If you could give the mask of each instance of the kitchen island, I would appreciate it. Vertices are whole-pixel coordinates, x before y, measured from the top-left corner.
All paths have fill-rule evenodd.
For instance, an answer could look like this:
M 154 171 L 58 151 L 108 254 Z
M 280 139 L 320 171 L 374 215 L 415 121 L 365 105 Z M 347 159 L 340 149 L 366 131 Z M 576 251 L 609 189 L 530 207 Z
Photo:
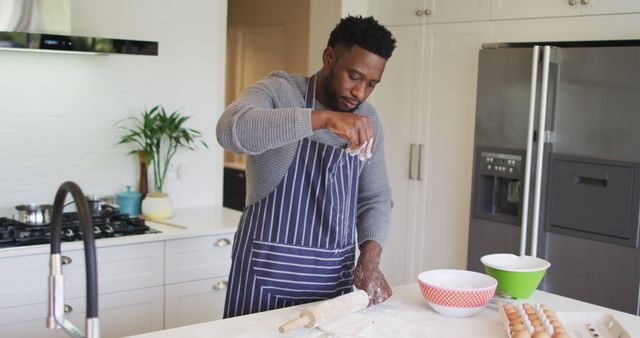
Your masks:
M 358 315 L 361 320 L 362 316 L 374 322 L 371 332 L 372 337 L 398 338 L 405 337 L 447 338 L 498 338 L 507 336 L 497 311 L 488 307 L 474 316 L 466 318 L 453 318 L 442 316 L 435 312 L 424 302 L 417 283 L 394 287 L 394 295 L 385 303 L 362 310 Z M 301 306 L 297 306 L 249 315 L 187 326 L 135 336 L 137 338 L 220 337 L 325 337 L 320 330 L 301 328 L 282 335 L 276 330 L 280 324 L 297 317 Z M 632 337 L 640 337 L 640 317 L 563 297 L 540 291 L 536 291 L 526 302 L 546 304 L 558 312 L 571 311 L 582 311 L 605 312 L 614 316 Z

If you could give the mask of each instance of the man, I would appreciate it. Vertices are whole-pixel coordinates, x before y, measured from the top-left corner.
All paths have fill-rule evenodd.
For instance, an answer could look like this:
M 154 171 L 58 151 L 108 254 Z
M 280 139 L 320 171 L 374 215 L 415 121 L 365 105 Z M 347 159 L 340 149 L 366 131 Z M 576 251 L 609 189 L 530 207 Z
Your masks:
M 354 286 L 369 293 L 370 305 L 382 302 L 393 294 L 379 267 L 382 246 L 387 236 L 392 204 L 384 157 L 382 127 L 376 111 L 365 100 L 381 80 L 386 62 L 395 48 L 395 40 L 388 30 L 371 17 L 366 18 L 349 16 L 341 20 L 331 33 L 327 46 L 322 55 L 323 68 L 310 78 L 279 72 L 273 73 L 249 88 L 225 110 L 218 123 L 217 134 L 219 143 L 228 150 L 247 154 L 247 203 L 235 238 L 224 317 L 230 317 L 335 297 L 351 291 Z M 355 265 L 356 231 L 361 254 Z

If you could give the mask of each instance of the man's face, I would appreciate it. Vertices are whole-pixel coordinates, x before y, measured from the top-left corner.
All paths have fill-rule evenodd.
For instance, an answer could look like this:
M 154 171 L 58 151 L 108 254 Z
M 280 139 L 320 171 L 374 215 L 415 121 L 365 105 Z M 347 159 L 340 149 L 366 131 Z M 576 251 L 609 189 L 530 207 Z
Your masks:
M 324 55 L 325 66 L 329 71 L 325 81 L 325 93 L 330 109 L 343 112 L 352 112 L 356 110 L 360 104 L 366 100 L 381 79 L 384 69 L 387 60 L 356 45 L 348 49 L 338 46 L 335 49 L 327 48 Z

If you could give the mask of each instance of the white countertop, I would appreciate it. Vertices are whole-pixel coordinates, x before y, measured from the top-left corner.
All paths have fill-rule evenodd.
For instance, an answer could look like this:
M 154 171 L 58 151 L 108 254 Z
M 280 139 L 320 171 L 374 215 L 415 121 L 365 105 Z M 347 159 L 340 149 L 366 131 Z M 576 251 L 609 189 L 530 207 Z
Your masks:
M 158 223 L 151 221 L 146 221 L 147 225 L 162 232 L 155 234 L 145 234 L 119 237 L 96 239 L 96 248 L 104 247 L 142 243 L 217 234 L 234 233 L 239 223 L 241 212 L 234 210 L 218 206 L 210 206 L 206 207 L 200 207 L 180 209 L 174 210 L 174 217 L 161 221 L 186 227 L 186 229 Z M 50 244 L 28 246 L 5 248 L 0 249 L 0 258 L 7 257 L 47 253 L 50 251 Z M 82 249 L 84 244 L 80 241 L 62 243 L 62 251 Z
M 398 338 L 403 337 L 453 338 L 455 337 L 474 338 L 498 338 L 507 336 L 497 311 L 486 308 L 474 316 L 466 318 L 451 318 L 437 314 L 424 302 L 417 283 L 394 288 L 394 295 L 385 303 L 362 310 L 360 313 L 373 321 L 372 337 Z M 297 306 L 223 320 L 214 321 L 134 336 L 138 338 L 225 337 L 318 337 L 319 331 L 315 329 L 300 328 L 285 334 L 279 334 L 277 330 L 279 325 L 298 316 L 301 306 Z M 632 337 L 640 337 L 640 317 L 597 306 L 544 292 L 537 291 L 525 302 L 546 304 L 556 311 L 586 311 L 605 312 L 613 315 Z

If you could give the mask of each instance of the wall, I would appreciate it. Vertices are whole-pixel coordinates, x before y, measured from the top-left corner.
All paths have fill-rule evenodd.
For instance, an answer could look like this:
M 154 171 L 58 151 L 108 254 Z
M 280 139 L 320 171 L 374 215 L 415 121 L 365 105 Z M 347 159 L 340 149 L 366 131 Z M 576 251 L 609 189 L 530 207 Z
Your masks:
M 368 2 L 361 0 L 310 0 L 309 45 L 309 52 L 308 73 L 311 74 L 319 70 L 322 66 L 322 54 L 327 45 L 329 34 L 342 17 L 349 15 L 357 15 L 368 16 L 369 8 Z
M 176 156 L 178 164 L 184 164 L 186 171 L 181 179 L 169 178 L 165 187 L 176 207 L 208 205 L 221 205 L 222 183 L 222 150 L 215 140 L 215 122 L 223 108 L 227 0 L 199 0 L 177 1 L 164 0 L 112 1 L 87 0 L 74 1 L 72 11 L 72 34 L 159 41 L 159 56 L 101 55 L 81 55 L 0 51 L 0 155 L 0 216 L 12 215 L 14 205 L 27 202 L 52 203 L 57 187 L 65 180 L 76 180 L 87 194 L 112 194 L 124 190 L 126 185 L 137 186 L 138 169 L 136 159 L 127 153 L 131 148 L 116 145 L 120 134 L 113 124 L 129 116 L 135 116 L 143 109 L 162 104 L 171 111 L 178 109 L 192 117 L 188 125 L 202 131 L 211 149 L 192 152 L 179 152 Z
M 340 19 L 341 15 L 341 0 L 311 0 L 311 10 L 309 38 L 310 43 L 309 48 L 309 54 L 308 73 L 312 74 L 319 70 L 322 66 L 322 55 L 323 51 L 326 47 L 330 32 Z

